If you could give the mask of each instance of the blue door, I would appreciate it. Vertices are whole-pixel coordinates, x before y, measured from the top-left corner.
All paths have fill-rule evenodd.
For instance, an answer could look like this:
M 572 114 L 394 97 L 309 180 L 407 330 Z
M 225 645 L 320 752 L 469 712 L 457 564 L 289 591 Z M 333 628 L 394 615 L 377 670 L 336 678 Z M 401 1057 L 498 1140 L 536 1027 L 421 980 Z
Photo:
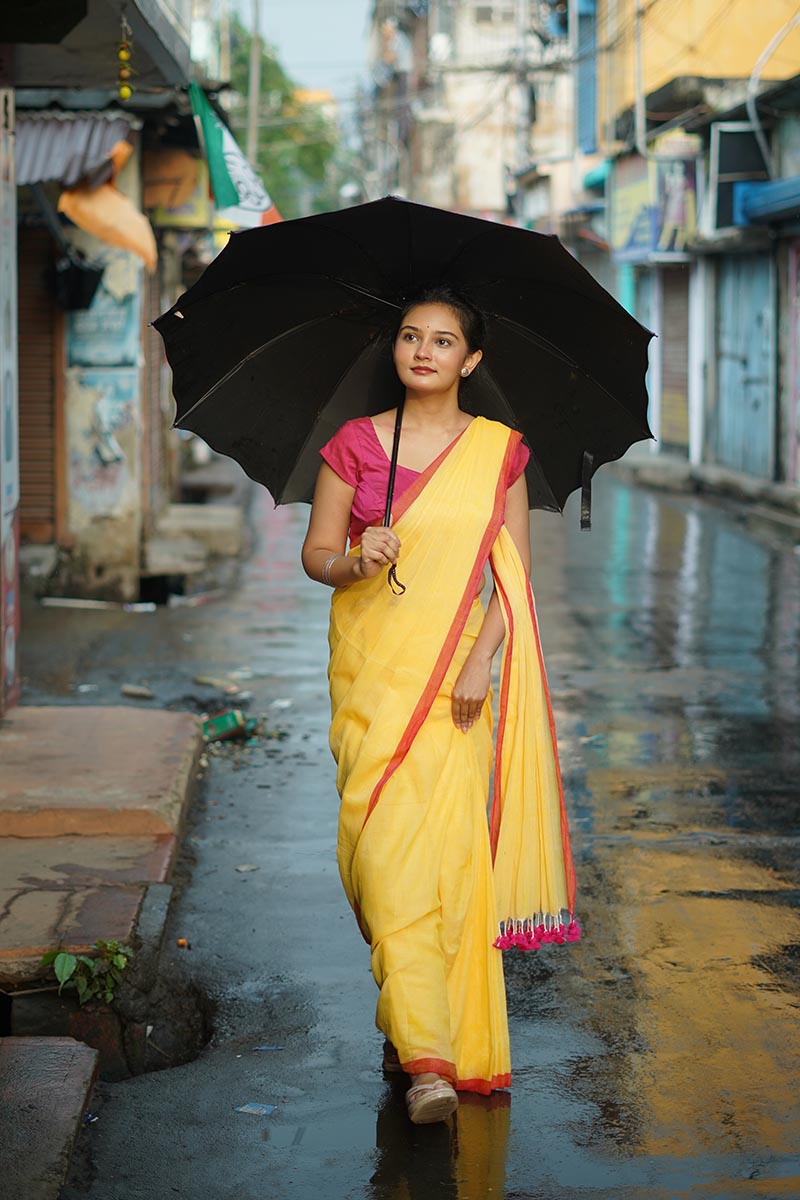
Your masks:
M 774 416 L 774 344 L 775 330 L 772 262 L 768 253 L 724 257 L 718 261 L 716 277 L 716 338 L 717 360 L 715 402 L 710 415 L 711 425 L 709 441 L 718 464 L 764 479 L 773 478 Z

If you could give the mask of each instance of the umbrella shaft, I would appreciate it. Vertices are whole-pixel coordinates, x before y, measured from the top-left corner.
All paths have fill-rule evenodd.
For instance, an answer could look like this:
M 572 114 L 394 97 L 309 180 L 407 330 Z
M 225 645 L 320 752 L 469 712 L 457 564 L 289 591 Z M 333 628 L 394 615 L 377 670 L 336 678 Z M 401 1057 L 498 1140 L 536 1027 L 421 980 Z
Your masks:
M 393 497 L 401 431 L 405 399 L 404 395 L 398 403 L 390 465 L 384 525 L 389 526 L 391 522 L 391 517 Z

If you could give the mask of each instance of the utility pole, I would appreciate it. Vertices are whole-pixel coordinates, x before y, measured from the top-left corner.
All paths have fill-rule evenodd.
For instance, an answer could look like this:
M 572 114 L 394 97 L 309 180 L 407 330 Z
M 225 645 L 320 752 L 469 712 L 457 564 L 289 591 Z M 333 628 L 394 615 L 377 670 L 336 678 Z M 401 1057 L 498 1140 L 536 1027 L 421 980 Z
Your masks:
M 220 0 L 219 28 L 220 46 L 220 81 L 230 82 L 231 68 L 230 57 L 231 53 L 230 20 L 228 0 Z
M 515 170 L 517 173 L 530 165 L 530 82 L 529 78 L 530 52 L 530 0 L 517 0 L 516 8 L 517 42 L 517 75 L 518 107 L 516 127 Z
M 260 29 L 260 0 L 252 0 L 252 30 L 249 65 L 247 139 L 246 153 L 248 159 L 254 167 L 257 161 L 258 141 L 258 112 L 260 100 L 260 87 L 262 48 Z

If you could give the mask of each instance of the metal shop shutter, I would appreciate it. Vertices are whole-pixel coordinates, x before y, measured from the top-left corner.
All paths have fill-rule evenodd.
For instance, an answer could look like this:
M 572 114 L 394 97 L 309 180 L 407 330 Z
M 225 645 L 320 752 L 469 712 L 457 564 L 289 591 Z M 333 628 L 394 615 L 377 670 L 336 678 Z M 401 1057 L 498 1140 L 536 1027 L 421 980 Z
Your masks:
M 55 386 L 57 313 L 48 280 L 53 254 L 53 241 L 48 231 L 22 228 L 18 231 L 19 410 L 20 530 L 22 541 L 45 543 L 54 541 L 56 520 L 56 390 Z
M 689 272 L 687 266 L 664 268 L 662 275 L 662 348 L 662 366 L 660 441 L 663 447 L 688 455 L 689 430 L 688 411 L 688 338 L 689 332 L 688 303 Z
M 709 433 L 716 461 L 720 464 L 763 479 L 772 479 L 775 418 L 774 382 L 775 322 L 772 264 L 770 255 L 754 253 L 719 258 L 716 272 L 716 392 Z

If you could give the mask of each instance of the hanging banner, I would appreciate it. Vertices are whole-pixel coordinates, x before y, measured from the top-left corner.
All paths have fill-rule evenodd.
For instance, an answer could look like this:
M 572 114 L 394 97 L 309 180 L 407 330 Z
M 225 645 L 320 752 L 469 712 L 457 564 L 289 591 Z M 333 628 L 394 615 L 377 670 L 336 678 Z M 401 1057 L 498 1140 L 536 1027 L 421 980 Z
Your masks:
M 214 111 L 199 85 L 193 82 L 188 87 L 193 110 L 202 134 L 203 147 L 208 163 L 212 191 L 219 216 L 233 226 L 247 228 L 274 223 L 282 219 L 254 168 L 238 145 L 231 132 Z

